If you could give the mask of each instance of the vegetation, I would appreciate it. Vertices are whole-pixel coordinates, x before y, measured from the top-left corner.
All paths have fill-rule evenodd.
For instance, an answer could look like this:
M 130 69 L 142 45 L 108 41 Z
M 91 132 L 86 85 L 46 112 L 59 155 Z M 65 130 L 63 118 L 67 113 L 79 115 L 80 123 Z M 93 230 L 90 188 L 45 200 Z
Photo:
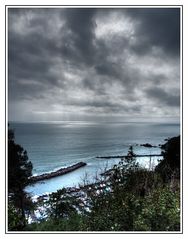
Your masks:
M 176 137 L 174 137 L 168 140 L 167 143 L 161 146 L 162 150 L 163 160 L 158 164 L 156 168 L 156 172 L 160 173 L 161 176 L 165 182 L 169 182 L 173 178 L 179 178 L 180 176 L 180 136 Z
M 21 230 L 34 231 L 180 231 L 180 189 L 179 176 L 178 172 L 180 168 L 180 150 L 179 137 L 168 140 L 166 144 L 162 146 L 162 151 L 164 158 L 154 170 L 142 168 L 136 161 L 136 157 L 131 146 L 126 157 L 121 159 L 119 163 L 113 167 L 107 175 L 105 180 L 98 181 L 96 184 L 84 186 L 81 191 L 84 195 L 84 199 L 80 197 L 78 193 L 70 193 L 67 189 L 63 189 L 49 195 L 48 199 L 40 201 L 38 206 L 46 208 L 46 217 L 39 221 L 34 223 L 25 225 Z M 18 225 L 19 217 L 15 218 L 15 204 L 9 204 L 10 210 L 9 218 Z
M 32 174 L 32 164 L 29 160 L 26 151 L 19 145 L 15 143 L 14 131 L 8 128 L 8 230 L 21 230 L 25 227 L 26 223 L 26 217 L 25 213 L 30 210 L 31 206 L 32 206 L 32 202 L 28 194 L 23 189 L 30 183 L 29 178 Z

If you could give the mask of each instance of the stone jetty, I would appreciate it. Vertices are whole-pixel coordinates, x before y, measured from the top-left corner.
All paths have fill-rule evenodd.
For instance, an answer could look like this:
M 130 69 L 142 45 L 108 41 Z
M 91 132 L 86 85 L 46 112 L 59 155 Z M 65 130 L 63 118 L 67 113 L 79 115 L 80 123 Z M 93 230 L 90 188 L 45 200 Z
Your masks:
M 121 158 L 129 158 L 129 156 L 125 155 L 114 155 L 112 156 L 98 156 L 95 158 L 102 159 L 106 159 Z M 162 154 L 151 154 L 137 155 L 135 153 L 134 157 L 151 157 L 158 156 L 162 156 Z
M 77 169 L 87 165 L 85 162 L 79 162 L 71 166 L 64 168 L 59 169 L 59 170 L 48 173 L 43 174 L 35 176 L 30 177 L 31 182 L 35 182 L 33 183 L 40 181 L 50 179 L 54 177 L 60 176 L 71 172 Z

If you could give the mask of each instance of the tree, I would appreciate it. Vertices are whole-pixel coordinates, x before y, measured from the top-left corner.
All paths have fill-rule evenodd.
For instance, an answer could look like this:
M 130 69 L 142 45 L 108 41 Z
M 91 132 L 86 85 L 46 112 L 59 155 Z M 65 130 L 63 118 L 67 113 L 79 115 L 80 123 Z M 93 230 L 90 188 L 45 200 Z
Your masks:
M 179 178 L 180 176 L 180 136 L 178 136 L 168 139 L 168 140 L 165 144 L 161 146 L 163 158 L 156 167 L 155 170 L 156 172 L 160 173 L 164 181 L 166 181 L 166 182 L 170 180 L 174 177 Z
M 139 165 L 136 161 L 136 156 L 134 152 L 133 153 L 133 148 L 134 147 L 130 146 L 126 157 L 122 158 L 118 164 L 116 165 L 114 165 L 112 172 L 113 172 L 110 179 L 112 183 L 115 187 L 118 182 L 118 189 L 120 185 L 125 186 L 126 183 L 131 174 L 139 169 Z
M 15 208 L 15 212 L 20 215 L 21 221 L 20 219 L 17 228 L 21 229 L 20 228 L 25 225 L 25 211 L 26 207 L 30 204 L 29 196 L 28 195 L 24 190 L 25 187 L 30 184 L 30 182 L 29 178 L 32 174 L 32 164 L 29 160 L 27 155 L 27 151 L 23 149 L 20 145 L 15 143 L 14 131 L 12 129 L 8 129 L 8 188 L 9 204 L 13 204 Z M 9 220 L 11 220 L 11 217 L 9 217 Z
M 180 136 L 175 137 L 171 138 L 170 138 L 166 144 L 162 145 L 162 153 L 164 156 L 164 158 L 171 168 L 172 170 L 179 169 L 180 169 Z

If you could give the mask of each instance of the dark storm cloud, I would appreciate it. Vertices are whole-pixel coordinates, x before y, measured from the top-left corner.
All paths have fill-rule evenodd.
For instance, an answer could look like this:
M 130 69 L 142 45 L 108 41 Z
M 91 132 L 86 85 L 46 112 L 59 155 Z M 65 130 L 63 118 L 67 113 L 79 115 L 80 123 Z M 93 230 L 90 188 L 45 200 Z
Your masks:
M 56 75 L 50 74 L 49 69 L 54 65 L 53 57 L 60 57 L 65 60 L 72 62 L 75 65 L 87 64 L 92 61 L 94 50 L 92 47 L 93 34 L 92 29 L 93 24 L 92 20 L 95 10 L 81 9 L 69 9 L 60 11 L 60 9 L 54 9 L 51 11 L 48 9 L 30 9 L 32 10 L 25 9 L 21 10 L 19 9 L 9 9 L 9 20 L 10 24 L 17 18 L 21 16 L 27 18 L 27 14 L 35 13 L 35 16 L 28 21 L 28 28 L 33 30 L 27 34 L 22 35 L 16 31 L 12 31 L 11 27 L 9 27 L 9 40 L 8 38 L 9 48 L 8 54 L 9 60 L 9 77 L 14 79 L 15 82 L 21 79 L 32 80 L 36 80 L 40 82 L 44 81 L 44 90 L 48 84 L 50 87 L 55 86 L 59 86 L 59 80 L 62 82 L 64 78 L 58 79 Z M 50 18 L 55 15 L 59 16 L 59 21 L 62 17 L 66 19 L 66 24 L 60 29 L 58 33 L 61 37 L 59 40 L 56 36 L 52 38 L 50 32 L 51 30 L 48 23 Z M 22 90 L 22 94 L 28 96 L 28 93 L 35 94 L 36 90 L 36 86 L 29 85 L 30 91 L 28 90 L 24 91 L 24 86 L 20 87 L 16 82 L 13 86 L 18 87 L 14 92 L 19 90 L 19 96 Z M 71 31 L 70 36 L 66 31 Z M 42 90 L 40 86 L 38 90 Z
M 97 9 L 91 8 L 89 9 L 68 9 L 64 12 L 63 13 L 62 17 L 67 19 L 66 20 L 66 26 L 71 32 L 71 41 L 64 49 L 64 51 L 67 51 L 67 57 L 68 55 L 69 49 L 71 49 L 75 50 L 74 54 L 79 58 L 87 64 L 92 64 L 94 59 L 93 59 L 95 47 L 94 44 L 95 39 L 94 30 L 95 26 L 95 22 L 93 18 L 95 14 L 96 10 Z M 67 41 L 67 44 L 69 40 L 70 42 L 70 37 Z
M 151 88 L 146 90 L 146 93 L 149 98 L 152 99 L 152 98 L 158 101 L 161 106 L 165 105 L 175 107 L 179 107 L 180 105 L 180 95 L 176 93 L 177 94 L 172 94 L 171 92 L 167 92 L 164 90 L 158 87 L 154 87 L 156 88 Z
M 174 115 L 179 106 L 179 68 L 180 30 L 179 9 L 158 8 L 128 9 L 105 9 L 87 8 L 48 9 L 26 8 L 24 9 L 9 9 L 8 17 L 9 21 L 8 28 L 8 51 L 9 103 L 15 105 L 24 104 L 27 109 L 32 108 L 32 112 L 38 112 L 51 110 L 55 112 L 68 111 L 77 112 L 113 114 L 121 113 L 126 115 L 130 113 L 142 115 L 149 115 L 151 106 L 158 107 L 160 115 L 163 111 Z M 19 112 L 14 116 L 19 118 Z M 176 89 L 175 93 L 171 89 Z M 172 105 L 174 110 L 172 113 Z
M 108 75 L 114 77 L 118 77 L 120 76 L 120 72 L 118 70 L 119 67 L 115 64 L 110 63 L 112 64 L 108 63 L 110 62 L 106 62 L 106 64 L 102 63 L 104 64 L 97 65 L 95 66 L 95 70 L 96 70 L 98 74 L 103 75 Z
M 132 48 L 139 54 L 143 54 L 148 52 L 153 45 L 158 46 L 163 48 L 167 54 L 179 55 L 180 47 L 180 9 L 174 8 L 156 8 L 138 9 L 134 8 L 136 9 L 131 9 L 127 11 L 128 15 L 139 20 L 139 23 L 136 30 L 139 38 L 138 44 L 137 44 Z
M 58 50 L 55 43 L 52 39 L 49 39 L 47 35 L 43 33 L 41 33 L 40 29 L 45 32 L 45 30 L 48 20 L 49 14 L 47 10 L 42 18 L 41 15 L 45 11 L 43 10 L 36 9 L 36 18 L 34 19 L 27 20 L 27 14 L 32 14 L 33 10 L 23 9 L 9 9 L 9 23 L 8 46 L 8 55 L 9 65 L 8 69 L 9 79 L 9 91 L 11 92 L 9 95 L 10 98 L 32 99 L 32 97 L 42 97 L 43 91 L 48 88 L 58 84 L 58 79 L 54 75 L 49 72 L 50 67 L 52 64 L 51 57 L 58 54 Z M 15 20 L 20 17 L 28 23 L 27 28 L 32 30 L 27 33 L 27 29 L 23 29 L 23 33 L 20 25 L 16 26 L 19 30 L 12 28 L 12 26 Z M 24 80 L 29 83 L 21 84 L 19 80 Z M 33 84 L 29 82 L 33 82 L 34 81 L 39 84 Z

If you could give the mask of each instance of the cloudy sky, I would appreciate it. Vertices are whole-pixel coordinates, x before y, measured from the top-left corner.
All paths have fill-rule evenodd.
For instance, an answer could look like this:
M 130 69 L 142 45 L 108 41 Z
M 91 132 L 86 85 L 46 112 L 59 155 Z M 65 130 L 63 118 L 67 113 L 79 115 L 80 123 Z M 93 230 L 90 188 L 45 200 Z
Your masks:
M 8 102 L 9 120 L 24 121 L 65 120 L 107 120 L 111 119 L 120 120 L 167 120 L 179 118 L 180 104 L 180 13 L 178 8 L 123 8 L 117 9 L 87 8 L 83 9 L 79 8 L 53 8 L 49 9 L 25 8 L 9 8 L 8 14 Z

